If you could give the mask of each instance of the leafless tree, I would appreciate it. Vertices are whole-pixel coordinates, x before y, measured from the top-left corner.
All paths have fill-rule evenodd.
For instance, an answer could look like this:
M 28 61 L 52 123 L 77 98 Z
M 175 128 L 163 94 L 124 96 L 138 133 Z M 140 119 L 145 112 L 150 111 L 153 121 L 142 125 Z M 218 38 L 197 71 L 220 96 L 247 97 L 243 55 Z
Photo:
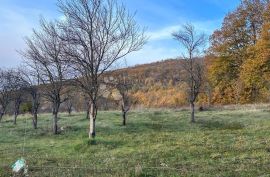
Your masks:
M 11 77 L 10 80 L 11 80 L 10 85 L 11 89 L 12 99 L 14 102 L 14 122 L 15 126 L 17 122 L 17 118 L 20 112 L 20 106 L 23 101 L 23 96 L 24 98 L 26 89 L 28 86 L 27 82 L 25 82 L 22 76 L 22 73 L 17 69 L 12 69 L 14 70 L 9 70 L 11 71 L 10 76 Z
M 123 120 L 123 125 L 126 126 L 126 124 L 127 114 L 130 109 L 131 105 L 131 99 L 129 93 L 132 88 L 132 81 L 129 77 L 127 72 L 123 72 L 119 74 L 115 77 L 114 83 L 115 81 L 115 87 L 118 91 L 121 96 L 121 108 Z
M 33 128 L 36 129 L 37 129 L 38 117 L 38 111 L 40 106 L 41 98 L 41 92 L 39 88 L 40 82 L 40 75 L 38 70 L 34 70 L 33 67 L 29 67 L 26 65 L 27 66 L 22 66 L 23 69 L 20 69 L 20 73 L 22 74 L 23 79 L 27 84 L 26 92 L 31 96 L 32 108 L 32 114 L 33 116 L 32 120 Z M 35 66 L 34 68 L 36 68 Z
M 0 109 L 0 123 L 3 117 L 6 113 L 7 108 L 12 99 L 12 92 L 11 83 L 12 79 L 11 74 L 12 73 L 11 70 L 0 70 Z
M 97 113 L 97 100 L 98 100 L 101 83 L 101 76 L 118 60 L 124 57 L 130 53 L 138 50 L 142 48 L 146 41 L 144 30 L 134 21 L 134 15 L 129 13 L 123 5 L 118 4 L 116 0 L 59 0 L 58 4 L 61 10 L 64 14 L 66 20 L 62 21 L 61 26 L 63 32 L 62 39 L 66 42 L 65 49 L 69 61 L 72 65 L 76 72 L 75 77 L 79 85 L 88 96 L 90 100 L 89 111 L 90 126 L 89 131 L 89 138 L 95 138 L 96 132 L 95 126 Z
M 14 102 L 14 123 L 15 125 L 17 121 L 17 117 L 19 114 L 19 109 L 22 102 L 22 99 L 24 95 L 24 91 L 27 86 L 25 82 L 23 80 L 21 76 L 20 72 L 14 69 L 10 69 L 6 70 L 1 70 L 0 75 L 1 84 L 0 85 L 0 99 L 1 107 L 0 122 L 1 120 L 3 115 L 5 114 L 8 104 L 12 101 Z
M 58 114 L 60 105 L 66 100 L 62 97 L 63 93 L 63 88 L 68 71 L 68 66 L 64 64 L 63 59 L 64 57 L 63 52 L 64 44 L 62 40 L 60 40 L 57 27 L 54 22 L 47 22 L 43 19 L 41 19 L 40 30 L 34 30 L 31 38 L 26 38 L 27 49 L 21 54 L 24 56 L 26 62 L 30 68 L 38 73 L 38 78 L 41 84 L 40 89 L 41 87 L 42 95 L 52 104 L 53 122 L 53 133 L 56 134 L 58 133 Z
M 194 123 L 195 121 L 195 102 L 200 92 L 204 77 L 204 69 L 203 60 L 199 58 L 202 52 L 203 47 L 206 43 L 206 38 L 204 34 L 197 34 L 193 25 L 189 24 L 183 25 L 183 26 L 181 30 L 177 32 L 172 34 L 174 38 L 175 39 L 179 42 L 185 51 L 183 54 L 183 61 L 181 61 L 181 65 L 182 65 L 187 74 L 187 78 L 185 80 L 188 86 L 188 100 L 190 104 L 191 110 L 191 122 Z
M 64 102 L 64 106 L 67 111 L 70 117 L 72 112 L 73 106 L 73 100 L 75 96 L 76 92 L 75 90 L 68 88 L 68 90 L 65 95 L 66 99 L 65 104 Z

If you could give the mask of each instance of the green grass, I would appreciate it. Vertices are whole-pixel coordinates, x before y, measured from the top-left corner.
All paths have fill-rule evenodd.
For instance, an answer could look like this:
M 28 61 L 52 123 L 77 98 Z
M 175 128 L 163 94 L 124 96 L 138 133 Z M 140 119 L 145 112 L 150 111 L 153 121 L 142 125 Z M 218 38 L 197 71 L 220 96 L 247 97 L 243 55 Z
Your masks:
M 237 111 L 210 111 L 197 113 L 197 124 L 189 124 L 189 113 L 185 111 L 159 110 L 130 112 L 126 128 L 121 125 L 121 114 L 117 112 L 99 112 L 97 122 L 97 137 L 95 142 L 88 141 L 88 122 L 83 114 L 76 114 L 70 117 L 65 114 L 60 115 L 59 125 L 64 128 L 60 135 L 51 135 L 51 122 L 50 115 L 41 115 L 39 119 L 38 130 L 33 130 L 31 126 L 31 120 L 29 116 L 20 116 L 16 126 L 6 117 L 0 125 L 0 176 L 11 176 L 10 165 L 23 156 L 26 160 L 29 167 L 28 172 L 30 176 L 51 176 L 55 177 L 82 176 L 155 176 L 237 176 L 270 176 L 270 112 L 261 110 Z M 24 156 L 23 149 L 25 129 L 26 130 Z

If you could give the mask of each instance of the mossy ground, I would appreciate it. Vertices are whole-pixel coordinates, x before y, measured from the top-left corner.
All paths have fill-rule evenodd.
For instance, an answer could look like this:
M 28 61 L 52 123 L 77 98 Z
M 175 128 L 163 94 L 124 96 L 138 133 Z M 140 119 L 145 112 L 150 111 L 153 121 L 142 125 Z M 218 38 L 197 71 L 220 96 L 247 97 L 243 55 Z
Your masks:
M 161 110 L 129 112 L 126 128 L 121 125 L 121 112 L 99 112 L 97 120 L 97 136 L 94 142 L 88 140 L 88 121 L 82 113 L 72 115 L 60 114 L 59 126 L 64 130 L 58 135 L 51 135 L 51 115 L 47 114 L 40 115 L 37 130 L 32 129 L 30 116 L 19 116 L 17 125 L 13 125 L 11 118 L 5 117 L 0 126 L 0 176 L 12 176 L 10 165 L 22 156 L 27 160 L 29 176 L 51 176 L 55 177 L 82 176 L 174 176 L 238 176 L 270 176 L 270 112 L 262 110 L 234 111 L 209 111 L 196 113 L 197 121 L 194 125 L 189 123 L 189 111 Z

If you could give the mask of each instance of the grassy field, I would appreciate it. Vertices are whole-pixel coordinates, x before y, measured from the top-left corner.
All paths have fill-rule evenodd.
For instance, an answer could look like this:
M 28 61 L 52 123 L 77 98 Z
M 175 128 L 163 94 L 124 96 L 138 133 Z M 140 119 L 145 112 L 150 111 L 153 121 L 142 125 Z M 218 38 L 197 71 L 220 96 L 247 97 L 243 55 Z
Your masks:
M 186 176 L 238 176 L 270 176 L 270 112 L 263 110 L 229 111 L 213 111 L 201 112 L 197 114 L 197 124 L 189 124 L 189 113 L 185 111 L 161 110 L 151 110 L 153 111 L 130 112 L 127 127 L 121 126 L 121 114 L 117 112 L 100 112 L 97 121 L 97 137 L 95 142 L 90 142 L 87 135 L 88 123 L 83 113 L 70 116 L 61 113 L 59 123 L 63 130 L 60 135 L 55 136 L 51 134 L 51 123 L 50 115 L 40 115 L 38 131 L 31 128 L 31 120 L 29 116 L 20 116 L 17 127 L 13 125 L 11 119 L 6 118 L 0 125 L 0 176 L 11 176 L 10 165 L 22 156 L 27 160 L 29 176 L 51 176 L 55 177 L 82 176 Z

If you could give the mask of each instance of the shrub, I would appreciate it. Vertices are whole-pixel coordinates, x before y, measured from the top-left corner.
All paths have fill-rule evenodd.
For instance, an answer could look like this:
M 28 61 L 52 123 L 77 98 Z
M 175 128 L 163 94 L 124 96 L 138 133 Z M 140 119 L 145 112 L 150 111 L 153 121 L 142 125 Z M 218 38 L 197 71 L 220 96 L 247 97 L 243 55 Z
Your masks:
M 25 113 L 31 113 L 32 111 L 32 104 L 29 102 L 25 103 L 23 103 L 20 108 L 20 112 L 24 114 Z

